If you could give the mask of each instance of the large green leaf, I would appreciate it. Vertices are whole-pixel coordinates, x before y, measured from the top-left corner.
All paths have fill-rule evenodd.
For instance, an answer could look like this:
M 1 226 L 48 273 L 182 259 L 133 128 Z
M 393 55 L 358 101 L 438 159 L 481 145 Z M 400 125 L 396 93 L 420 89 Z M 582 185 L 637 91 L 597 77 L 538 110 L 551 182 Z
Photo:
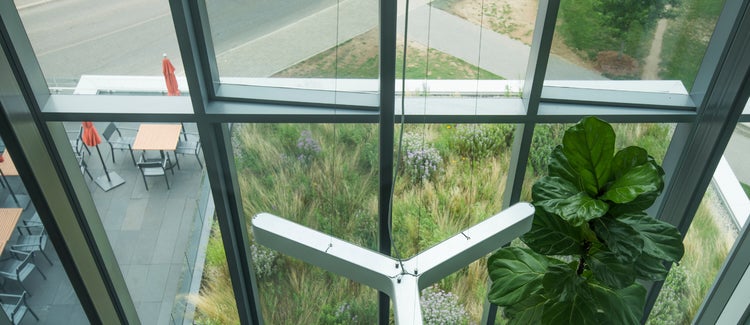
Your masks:
M 608 286 L 615 288 L 624 288 L 634 283 L 635 277 L 634 269 L 632 263 L 625 262 L 621 261 L 617 254 L 611 252 L 606 250 L 594 250 L 588 257 L 587 262 L 593 272 L 595 278 L 600 282 Z
M 554 206 L 556 202 L 563 200 L 581 191 L 575 187 L 575 185 L 560 177 L 555 177 L 547 176 L 538 180 L 532 187 L 532 198 L 535 204 L 546 201 L 551 201 L 546 205 Z
M 678 230 L 670 224 L 653 218 L 643 213 L 631 213 L 619 217 L 620 220 L 632 226 L 640 235 L 644 242 L 644 247 L 643 252 L 652 256 L 669 261 L 674 262 L 679 261 L 684 252 L 684 247 L 682 243 L 682 239 Z
M 659 195 L 660 191 L 656 192 L 650 192 L 640 195 L 633 200 L 627 203 L 623 204 L 614 204 L 610 205 L 609 213 L 614 216 L 620 216 L 626 214 L 637 212 L 640 212 L 650 207 L 655 201 Z
M 524 243 L 530 248 L 536 252 L 547 255 L 572 255 L 581 253 L 582 240 L 580 228 L 571 226 L 568 222 L 553 214 L 548 213 L 542 209 L 536 209 L 531 230 L 521 237 Z
M 550 157 L 550 162 L 548 166 L 548 176 L 558 177 L 562 178 L 566 180 L 577 187 L 579 191 L 586 190 L 581 186 L 578 174 L 570 165 L 562 150 L 562 146 L 558 144 L 553 150 Z
M 621 261 L 628 263 L 632 262 L 640 256 L 643 249 L 644 244 L 637 231 L 628 224 L 620 221 L 610 216 L 605 217 L 594 220 L 592 228 L 597 235 L 612 252 L 616 254 Z
M 667 269 L 664 266 L 662 260 L 644 253 L 634 262 L 634 270 L 638 279 L 650 280 L 653 281 L 660 281 L 665 279 L 668 273 Z
M 488 266 L 489 276 L 492 281 L 491 287 L 488 293 L 488 299 L 492 302 L 500 306 L 510 306 L 523 300 L 534 294 L 538 294 L 542 288 L 542 279 L 550 263 L 562 263 L 558 261 L 550 259 L 525 248 L 509 247 L 498 250 L 488 258 Z
M 613 324 L 639 324 L 642 317 L 647 292 L 644 287 L 636 283 L 624 288 L 616 290 L 594 283 L 590 283 L 590 290 L 600 310 L 600 323 Z
M 586 222 L 603 216 L 608 211 L 609 207 L 606 203 L 600 200 L 591 198 L 584 191 L 560 201 L 552 208 L 552 211 L 576 227 L 580 226 Z
M 655 167 L 651 163 L 646 163 L 632 168 L 615 180 L 608 188 L 604 195 L 599 198 L 603 200 L 608 200 L 619 204 L 631 202 L 637 197 L 646 193 L 658 191 L 663 181 Z
M 611 172 L 611 163 L 614 153 L 615 135 L 611 126 L 607 123 L 594 117 L 587 117 L 566 131 L 563 138 L 563 151 L 571 167 L 578 172 L 583 186 L 587 193 L 592 197 L 597 197 L 599 193 L 610 180 Z
M 549 300 L 540 294 L 534 294 L 525 299 L 510 306 L 505 307 L 504 311 L 505 316 L 509 318 L 509 325 L 518 325 L 539 324 L 541 321 L 544 309 L 544 304 Z
M 544 306 L 544 312 L 542 318 L 542 323 L 547 324 L 596 324 L 597 316 L 597 311 L 591 291 L 586 279 L 576 274 L 576 270 L 567 265 L 556 265 L 550 267 L 548 272 L 543 281 L 545 293 L 549 299 Z
M 618 178 L 632 168 L 648 162 L 648 154 L 644 148 L 633 146 L 629 146 L 617 152 L 612 161 L 612 171 L 615 177 Z

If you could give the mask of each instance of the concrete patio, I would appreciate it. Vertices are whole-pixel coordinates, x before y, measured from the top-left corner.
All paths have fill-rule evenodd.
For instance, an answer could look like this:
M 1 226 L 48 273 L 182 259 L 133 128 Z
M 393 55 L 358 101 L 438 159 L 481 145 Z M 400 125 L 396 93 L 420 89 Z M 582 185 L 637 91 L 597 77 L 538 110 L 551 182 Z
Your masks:
M 141 174 L 134 165 L 128 152 L 115 150 L 116 163 L 113 164 L 109 147 L 103 138 L 99 148 L 110 172 L 114 171 L 124 179 L 125 183 L 106 192 L 86 176 L 85 178 L 142 323 L 147 324 L 180 324 L 191 319 L 185 319 L 186 302 L 185 298 L 192 286 L 195 290 L 194 273 L 201 271 L 202 266 L 196 267 L 200 239 L 205 230 L 207 204 L 209 194 L 207 181 L 203 176 L 203 171 L 194 156 L 179 156 L 180 169 L 174 168 L 174 174 L 167 172 L 171 189 L 167 189 L 166 183 L 162 177 L 148 177 L 149 191 L 145 188 Z M 29 305 L 40 318 L 38 323 L 31 314 L 24 317 L 23 324 L 88 324 L 87 319 L 52 247 L 48 245 L 46 251 L 53 263 L 52 267 L 42 256 L 36 256 L 37 266 L 48 276 L 46 281 L 35 271 L 24 283 L 33 296 L 28 298 Z M 87 152 L 85 160 L 93 177 L 105 175 L 95 148 L 91 148 L 91 157 Z M 17 192 L 26 193 L 17 177 L 10 180 Z M 29 219 L 34 213 L 34 206 L 30 205 L 22 214 L 22 219 Z M 21 288 L 10 280 L 5 290 L 16 293 Z M 76 130 L 80 124 L 66 122 L 66 130 Z M 94 123 L 101 134 L 108 123 Z M 137 123 L 118 123 L 118 126 L 137 128 Z M 8 189 L 3 189 L 0 199 L 8 195 Z

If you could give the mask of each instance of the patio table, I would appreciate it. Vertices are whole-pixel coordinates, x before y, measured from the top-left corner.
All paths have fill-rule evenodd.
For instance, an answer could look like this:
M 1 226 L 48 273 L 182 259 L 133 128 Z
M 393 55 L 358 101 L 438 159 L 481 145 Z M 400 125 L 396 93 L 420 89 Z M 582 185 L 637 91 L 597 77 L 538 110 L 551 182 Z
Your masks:
M 22 213 L 23 209 L 21 208 L 0 208 L 0 252 L 2 252 L 10 238 Z
M 2 177 L 2 180 L 10 191 L 11 197 L 14 202 L 18 207 L 25 208 L 28 204 L 30 200 L 27 196 L 23 195 L 16 195 L 7 179 L 7 176 L 19 176 L 18 172 L 7 150 L 1 154 L 3 155 L 4 161 L 0 163 L 0 177 Z M 9 206 L 13 204 L 8 200 L 2 206 Z
M 182 127 L 180 124 L 144 124 L 140 124 L 136 137 L 132 146 L 132 150 L 159 150 L 162 158 L 164 158 L 165 152 L 163 151 L 174 151 L 177 147 Z M 174 167 L 172 164 L 171 159 L 167 156 L 169 163 L 169 169 Z

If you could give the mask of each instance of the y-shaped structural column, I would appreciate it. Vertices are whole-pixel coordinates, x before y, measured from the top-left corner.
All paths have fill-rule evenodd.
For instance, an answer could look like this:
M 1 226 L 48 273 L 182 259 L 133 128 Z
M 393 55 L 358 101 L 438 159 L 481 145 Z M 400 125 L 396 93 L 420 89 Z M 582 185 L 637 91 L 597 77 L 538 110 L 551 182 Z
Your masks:
M 390 296 L 393 301 L 396 324 L 422 324 L 422 317 L 419 299 L 420 290 L 434 283 L 527 232 L 531 227 L 534 208 L 531 204 L 522 202 L 517 204 L 402 262 L 403 270 L 397 259 L 350 243 L 273 215 L 265 213 L 257 214 L 251 221 L 256 242 L 283 253 L 381 291 Z

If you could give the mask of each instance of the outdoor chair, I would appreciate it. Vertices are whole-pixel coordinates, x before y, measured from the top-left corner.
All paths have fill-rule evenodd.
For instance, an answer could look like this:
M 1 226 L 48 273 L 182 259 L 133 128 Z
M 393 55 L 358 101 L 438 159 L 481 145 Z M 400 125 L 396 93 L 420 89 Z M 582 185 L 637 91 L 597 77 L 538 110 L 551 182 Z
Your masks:
M 77 157 L 82 155 L 84 149 L 90 154 L 91 154 L 90 150 L 84 143 L 82 139 L 83 127 L 81 126 L 78 131 L 74 131 L 66 130 L 72 148 Z
M 15 256 L 20 256 L 26 254 L 31 254 L 33 258 L 35 252 L 40 252 L 51 265 L 54 265 L 45 251 L 48 241 L 48 236 L 44 227 L 37 225 L 32 226 L 20 226 L 27 228 L 28 233 L 31 233 L 30 227 L 39 229 L 37 234 L 23 236 L 19 236 L 14 244 L 10 246 L 10 252 Z
M 199 156 L 201 149 L 200 140 L 198 134 L 192 133 L 185 133 L 185 141 L 181 138 L 179 142 L 175 151 L 175 158 L 177 154 L 188 155 L 194 155 L 198 162 L 202 170 L 203 166 Z M 176 158 L 177 162 L 177 166 L 179 167 L 179 162 Z
M 115 163 L 114 152 L 115 149 L 122 150 L 129 150 L 134 166 L 136 163 L 132 147 L 136 136 L 123 136 L 121 130 L 133 131 L 137 131 L 133 129 L 122 128 L 118 128 L 114 122 L 110 122 L 110 123 L 102 134 L 106 140 L 110 147 L 112 156 L 113 163 Z
M 0 304 L 8 317 L 14 325 L 20 324 L 27 312 L 31 313 L 38 322 L 39 318 L 29 306 L 26 300 L 28 293 L 25 291 L 18 295 L 14 294 L 0 293 Z
M 33 215 L 27 220 L 22 220 L 23 225 L 18 225 L 17 227 L 19 234 L 24 235 L 21 229 L 25 229 L 28 234 L 28 235 L 32 235 L 31 230 L 35 227 L 43 227 L 40 216 L 39 217 L 38 212 L 35 211 Z
M 22 259 L 8 258 L 0 262 L 0 277 L 5 278 L 2 285 L 4 286 L 8 279 L 9 280 L 17 281 L 24 291 L 28 292 L 28 289 L 22 284 L 35 268 L 46 281 L 46 277 L 36 265 L 31 262 L 34 253 L 30 253 L 25 255 L 21 254 L 13 254 L 14 256 L 23 258 Z M 31 296 L 30 292 L 28 296 Z
M 140 171 L 143 177 L 146 190 L 149 190 L 147 181 L 147 177 L 159 176 L 163 176 L 166 182 L 168 190 L 170 188 L 169 182 L 168 180 L 166 170 L 168 168 L 169 160 L 166 154 L 161 158 L 156 160 L 150 159 L 146 159 L 144 154 L 142 154 L 139 160 L 136 164 Z

